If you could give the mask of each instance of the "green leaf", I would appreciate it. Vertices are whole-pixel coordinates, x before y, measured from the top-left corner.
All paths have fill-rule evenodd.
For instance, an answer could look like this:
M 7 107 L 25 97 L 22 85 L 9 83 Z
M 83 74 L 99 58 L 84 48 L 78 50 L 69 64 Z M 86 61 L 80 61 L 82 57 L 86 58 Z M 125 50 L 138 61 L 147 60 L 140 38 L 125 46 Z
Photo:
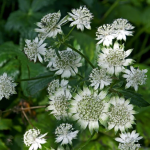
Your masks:
M 18 0 L 19 4 L 20 11 L 21 10 L 25 12 L 28 12 L 30 8 L 30 0 Z
M 145 107 L 150 106 L 150 104 L 143 99 L 141 95 L 132 91 L 128 90 L 114 89 L 117 91 L 123 94 L 126 99 L 131 99 L 131 103 L 134 105 L 141 107 Z
M 8 150 L 8 149 L 3 141 L 0 139 L 0 150 Z
M 11 128 L 12 124 L 12 120 L 10 119 L 5 119 L 1 118 L 0 121 L 0 130 L 9 130 Z
M 48 85 L 52 80 L 54 77 L 53 78 L 54 73 L 50 72 L 42 74 L 39 76 L 37 76 L 38 79 L 38 77 L 42 79 L 31 80 L 33 81 L 28 81 L 28 88 L 27 86 L 28 91 L 31 96 L 35 96 L 35 94 L 36 94 L 48 86 Z

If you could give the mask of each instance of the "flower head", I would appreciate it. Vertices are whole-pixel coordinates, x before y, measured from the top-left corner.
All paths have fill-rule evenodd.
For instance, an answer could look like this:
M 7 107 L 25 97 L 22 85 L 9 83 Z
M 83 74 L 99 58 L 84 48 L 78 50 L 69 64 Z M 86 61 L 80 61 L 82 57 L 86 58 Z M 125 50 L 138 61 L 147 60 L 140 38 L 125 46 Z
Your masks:
M 43 44 L 43 40 L 40 40 L 40 42 L 37 36 L 31 43 L 31 40 L 25 40 L 26 44 L 25 43 L 24 51 L 27 56 L 32 62 L 33 59 L 35 63 L 37 61 L 37 57 L 41 63 L 43 60 L 41 56 L 41 55 L 45 55 L 46 51 L 46 47 L 45 49 L 46 43 Z
M 78 53 L 77 53 L 73 51 L 71 50 L 73 49 L 68 48 L 68 49 L 63 51 L 59 51 L 59 54 L 61 58 L 57 57 L 56 58 L 54 63 L 53 64 L 53 68 L 50 70 L 59 70 L 54 74 L 61 75 L 62 78 L 66 78 L 64 77 L 69 78 L 71 76 L 73 76 L 77 74 L 78 72 L 78 66 L 79 68 L 82 64 L 80 62 L 81 58 Z
M 72 96 L 69 90 L 68 89 L 58 88 L 56 92 L 48 98 L 50 98 L 49 107 L 48 105 L 47 110 L 51 110 L 52 111 L 51 114 L 52 114 L 57 118 L 55 119 L 61 120 L 59 119 L 63 119 L 65 120 L 68 116 L 69 118 L 68 110 L 69 106 L 69 102 L 68 102 L 71 98 Z
M 91 75 L 90 73 L 90 78 L 91 86 L 94 86 L 95 91 L 100 85 L 100 89 L 103 89 L 105 85 L 106 86 L 111 85 L 109 84 L 113 81 L 112 80 L 110 75 L 107 75 L 107 70 L 105 69 L 101 69 L 95 68 L 94 70 L 93 68 Z
M 75 139 L 79 131 L 78 130 L 74 131 L 73 130 L 75 129 L 73 129 L 71 124 L 66 123 L 62 123 L 61 125 L 56 128 L 55 133 L 57 137 L 56 136 L 56 141 L 57 143 L 61 142 L 61 145 L 67 144 L 69 144 L 67 143 L 72 144 L 72 140 Z
M 107 25 L 100 26 L 97 31 L 96 34 L 97 37 L 96 40 L 101 40 L 96 44 L 100 44 L 103 43 L 103 45 L 107 46 L 112 45 L 112 41 L 115 37 L 114 30 L 112 27 L 113 26 L 109 24 L 105 24 Z
M 48 63 L 47 67 L 51 67 L 55 61 L 56 55 L 56 54 L 55 50 L 50 47 L 49 48 L 46 52 L 44 56 L 44 61 L 47 62 L 48 62 Z
M 10 98 L 8 97 L 12 94 L 16 94 L 15 87 L 17 84 L 15 83 L 14 82 L 12 78 L 7 76 L 7 73 L 2 73 L 4 74 L 0 76 L 0 100 L 4 97 L 8 99 Z
M 140 135 L 134 130 L 134 132 L 133 130 L 130 134 L 129 132 L 127 133 L 122 133 L 120 134 L 120 138 L 115 138 L 116 141 L 120 142 L 119 145 L 119 147 L 117 147 L 121 150 L 138 150 L 140 148 L 140 144 L 136 144 L 136 142 L 137 142 L 141 139 L 143 138 L 138 136 Z
M 40 131 L 35 129 L 31 129 L 27 131 L 24 135 L 24 142 L 26 146 L 30 146 L 29 150 L 38 150 L 39 147 L 41 149 L 42 148 L 41 145 L 42 144 L 46 143 L 46 140 L 42 137 L 44 137 L 48 134 L 46 133 L 42 135 L 40 135 Z
M 118 76 L 120 72 L 121 72 L 125 69 L 124 68 L 123 66 L 127 66 L 131 64 L 132 62 L 133 64 L 133 60 L 131 59 L 126 59 L 126 57 L 128 57 L 132 51 L 132 49 L 125 51 L 124 50 L 124 45 L 119 45 L 119 43 L 117 42 L 115 42 L 113 48 L 109 47 L 110 48 L 103 48 L 102 51 L 104 53 L 100 53 L 99 56 L 98 61 L 98 65 L 103 68 L 107 68 L 108 73 L 113 74 L 114 74 L 114 71 L 117 76 Z
M 131 105 L 129 100 L 126 100 L 122 97 L 119 98 L 117 95 L 116 97 L 112 97 L 110 101 L 111 105 L 112 104 L 110 112 L 107 114 L 109 114 L 108 129 L 110 129 L 114 128 L 115 132 L 118 132 L 116 131 L 121 130 L 122 133 L 123 131 L 124 133 L 125 129 L 131 128 L 134 123 L 134 119 L 135 119 L 133 115 L 133 114 L 137 113 L 133 110 L 133 106 Z
M 82 32 L 84 29 L 84 27 L 88 29 L 91 29 L 90 22 L 91 24 L 91 20 L 93 17 L 89 10 L 84 6 L 80 6 L 80 8 L 78 9 L 72 9 L 72 13 L 68 13 L 70 17 L 70 18 L 67 19 L 70 21 L 74 21 L 69 25 L 72 26 L 77 25 L 77 29 L 80 29 Z
M 40 29 L 38 28 L 35 29 L 35 31 L 40 33 L 42 37 L 51 37 L 55 38 L 59 32 L 59 34 L 62 34 L 61 25 L 67 21 L 67 20 L 68 19 L 64 18 L 59 22 L 61 15 L 60 11 L 56 13 L 50 13 L 44 16 L 41 20 L 41 22 L 39 22 L 38 21 L 37 26 L 41 28 Z
M 139 90 L 138 89 L 138 85 L 142 85 L 145 84 L 146 78 L 147 80 L 147 75 L 144 74 L 147 73 L 147 69 L 141 70 L 132 68 L 134 67 L 132 66 L 131 65 L 130 70 L 126 69 L 125 71 L 124 69 L 124 73 L 127 73 L 122 76 L 125 78 L 126 78 L 127 84 L 126 83 L 126 88 L 127 88 L 131 87 L 129 86 L 134 87 L 135 91 Z
M 61 80 L 61 82 L 59 85 L 59 80 L 57 79 L 58 80 L 54 80 L 51 82 L 50 83 L 48 87 L 48 91 L 49 95 L 54 94 L 57 90 L 57 89 L 61 87 L 65 89 L 68 87 L 69 87 L 68 84 L 68 80 L 63 80 L 65 79 Z
M 134 29 L 134 25 L 133 27 L 130 23 L 129 24 L 127 19 L 123 19 L 119 18 L 120 19 L 116 19 L 112 24 L 112 28 L 113 26 L 116 36 L 117 40 L 122 40 L 122 38 L 125 42 L 126 40 L 126 36 L 132 36 L 132 31 L 127 31 L 130 30 Z
M 79 91 L 74 97 L 75 101 L 74 99 L 71 103 L 72 107 L 70 108 L 70 112 L 74 115 L 71 117 L 75 120 L 78 120 L 78 124 L 80 125 L 83 130 L 88 126 L 91 133 L 95 130 L 98 131 L 99 127 L 99 122 L 105 125 L 106 122 L 108 118 L 107 113 L 109 109 L 109 103 L 108 103 L 104 100 L 107 94 L 107 91 L 102 91 L 98 94 L 97 92 L 86 87 L 85 88 L 84 86 L 83 91 Z

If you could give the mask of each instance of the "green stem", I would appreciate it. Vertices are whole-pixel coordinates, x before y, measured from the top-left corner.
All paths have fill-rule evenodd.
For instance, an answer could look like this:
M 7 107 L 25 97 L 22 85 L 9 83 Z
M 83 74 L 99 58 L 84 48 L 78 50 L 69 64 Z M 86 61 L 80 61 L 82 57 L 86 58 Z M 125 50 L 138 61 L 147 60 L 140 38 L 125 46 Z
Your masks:
M 74 29 L 75 27 L 75 26 L 73 26 L 71 30 L 69 32 L 65 38 L 66 40 Z
M 19 82 L 26 81 L 35 80 L 43 78 L 51 77 L 53 75 L 46 75 L 48 76 L 35 77 L 36 78 L 23 79 L 18 80 L 15 82 Z
M 93 69 L 94 67 L 94 65 L 90 62 L 86 56 L 76 49 L 70 45 L 66 43 L 63 43 L 64 45 L 70 48 L 79 54 L 83 57 L 84 57 L 86 61 L 90 64 Z
M 3 17 L 4 9 L 5 9 L 6 1 L 4 1 L 1 8 L 0 19 Z
M 82 150 L 91 140 L 95 134 L 95 132 L 93 132 L 93 133 L 89 139 L 87 140 L 85 144 L 78 149 L 78 150 Z
M 118 4 L 120 0 L 115 0 L 117 1 L 113 3 L 113 4 L 107 11 L 104 15 L 103 19 L 107 17 L 111 12 Z

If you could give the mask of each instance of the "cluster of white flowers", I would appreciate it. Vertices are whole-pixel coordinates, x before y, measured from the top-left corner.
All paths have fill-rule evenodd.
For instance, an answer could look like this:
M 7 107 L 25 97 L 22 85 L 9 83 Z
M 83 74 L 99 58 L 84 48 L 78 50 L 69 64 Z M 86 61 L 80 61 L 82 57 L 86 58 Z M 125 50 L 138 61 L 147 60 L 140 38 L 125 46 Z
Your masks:
M 8 76 L 7 77 L 7 73 L 2 73 L 4 74 L 0 76 L 0 101 L 4 96 L 6 99 L 10 99 L 9 98 L 11 94 L 16 94 L 15 87 L 17 84 L 15 83 L 14 82 L 12 78 Z
M 137 91 L 139 85 L 145 84 L 147 70 L 134 69 L 131 65 L 130 70 L 126 68 L 135 62 L 133 59 L 127 58 L 134 49 L 125 50 L 124 41 L 126 41 L 126 36 L 132 36 L 132 30 L 134 27 L 125 19 L 116 19 L 113 23 L 100 26 L 96 32 L 97 40 L 99 40 L 97 44 L 101 44 L 101 48 L 98 53 L 97 66 L 92 71 L 89 76 L 89 81 L 91 82 L 90 87 L 86 86 L 89 84 L 84 84 L 82 90 L 80 89 L 75 90 L 73 94 L 71 91 L 71 87 L 68 83 L 71 76 L 79 75 L 81 77 L 78 73 L 78 68 L 82 66 L 80 52 L 72 48 L 71 50 L 69 45 L 63 44 L 68 46 L 65 50 L 55 50 L 53 46 L 46 48 L 44 41 L 48 36 L 54 38 L 63 33 L 61 26 L 70 21 L 72 22 L 69 26 L 75 26 L 82 31 L 86 28 L 91 30 L 91 20 L 93 17 L 89 10 L 84 6 L 77 9 L 73 9 L 72 12 L 60 20 L 61 15 L 60 11 L 56 13 L 52 13 L 45 15 L 37 25 L 39 27 L 34 30 L 39 33 L 38 38 L 36 37 L 31 43 L 31 40 L 26 40 L 24 51 L 28 58 L 36 62 L 38 57 L 38 61 L 47 63 L 47 68 L 51 71 L 55 71 L 55 79 L 49 83 L 47 90 L 48 90 L 49 98 L 50 99 L 48 107 L 46 109 L 58 120 L 69 120 L 70 118 L 78 124 L 83 131 L 88 127 L 91 133 L 99 131 L 99 126 L 102 125 L 109 130 L 114 129 L 115 132 L 121 131 L 120 137 L 115 139 L 120 143 L 118 148 L 122 150 L 135 150 L 139 148 L 140 144 L 135 143 L 142 138 L 133 131 L 132 134 L 124 132 L 133 127 L 132 126 L 135 122 L 134 114 L 136 113 L 133 108 L 134 108 L 129 99 L 126 100 L 123 96 L 121 97 L 113 87 L 116 81 L 114 80 L 120 80 L 120 75 L 125 82 L 126 80 L 126 88 L 133 87 Z M 61 144 L 58 149 L 64 149 L 62 145 L 72 144 L 72 140 L 76 138 L 79 131 L 73 131 L 72 125 L 67 123 L 63 123 L 55 129 L 56 138 L 56 142 Z M 41 145 L 47 141 L 43 138 L 46 134 L 39 136 L 39 130 L 32 129 L 25 133 L 24 137 L 24 141 L 27 146 L 31 145 L 30 150 L 41 148 Z M 63 40 L 67 37 L 63 36 Z M 63 78 L 69 79 L 67 81 Z M 61 41 L 61 45 L 64 41 Z

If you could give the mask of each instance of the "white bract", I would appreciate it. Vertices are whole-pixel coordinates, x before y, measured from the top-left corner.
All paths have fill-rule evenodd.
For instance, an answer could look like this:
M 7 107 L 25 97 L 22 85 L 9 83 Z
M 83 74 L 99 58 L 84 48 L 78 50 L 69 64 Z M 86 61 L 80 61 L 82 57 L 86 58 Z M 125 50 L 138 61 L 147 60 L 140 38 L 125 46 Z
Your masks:
M 46 133 L 42 135 L 40 135 L 40 132 L 38 128 L 38 130 L 34 129 L 31 129 L 27 131 L 24 135 L 24 142 L 26 146 L 30 146 L 29 150 L 38 150 L 39 147 L 40 149 L 43 147 L 40 145 L 46 143 L 46 140 L 43 138 L 48 134 Z
M 114 30 L 112 27 L 113 26 L 109 24 L 105 24 L 107 25 L 100 26 L 97 31 L 96 34 L 97 38 L 95 39 L 100 41 L 96 44 L 100 44 L 103 43 L 103 45 L 107 46 L 112 45 L 112 41 L 115 37 Z
M 109 130 L 113 128 L 114 128 L 114 129 L 116 133 L 119 129 L 122 132 L 126 131 L 125 130 L 125 129 L 132 128 L 132 124 L 134 124 L 134 119 L 136 118 L 132 115 L 136 113 L 133 109 L 133 105 L 129 104 L 131 102 L 128 100 L 126 100 L 122 97 L 119 98 L 117 95 L 116 97 L 112 97 L 110 101 L 111 105 L 112 104 L 109 114 L 108 112 L 109 116 L 108 127 Z
M 124 73 L 127 73 L 122 76 L 125 78 L 126 78 L 127 84 L 126 83 L 126 88 L 127 88 L 131 87 L 129 86 L 134 87 L 135 91 L 139 90 L 138 89 L 138 85 L 142 85 L 145 84 L 146 78 L 147 80 L 147 75 L 144 74 L 147 73 L 148 70 L 147 69 L 141 70 L 132 68 L 134 67 L 132 66 L 131 65 L 130 70 L 126 69 L 125 71 L 124 69 Z
M 98 95 L 97 91 L 95 91 L 91 90 L 84 86 L 83 91 L 78 91 L 78 95 L 77 93 L 74 97 L 75 101 L 74 99 L 71 103 L 72 107 L 71 106 L 70 111 L 73 115 L 72 117 L 75 121 L 76 119 L 79 125 L 80 125 L 83 130 L 88 126 L 91 133 L 95 130 L 98 131 L 99 127 L 99 120 L 100 122 L 100 123 L 105 125 L 108 118 L 107 112 L 108 112 L 110 104 L 105 101 L 104 99 L 106 98 L 107 92 L 108 91 L 101 91 Z
M 84 27 L 88 29 L 91 29 L 90 22 L 91 24 L 91 18 L 92 20 L 93 16 L 88 9 L 84 6 L 80 6 L 80 8 L 78 9 L 72 9 L 72 13 L 68 13 L 70 17 L 67 19 L 70 21 L 74 21 L 69 25 L 72 26 L 77 25 L 77 29 L 80 29 L 82 32 L 84 29 Z
M 7 73 L 2 73 L 4 74 L 0 76 L 0 100 L 4 97 L 8 99 L 9 99 L 9 98 L 11 94 L 16 94 L 15 87 L 17 84 L 15 83 L 14 82 L 12 78 L 7 76 Z
M 48 90 L 47 88 L 49 95 L 54 94 L 57 90 L 57 89 L 61 87 L 65 89 L 68 87 L 69 87 L 68 84 L 69 81 L 67 80 L 63 80 L 65 79 L 61 80 L 61 82 L 59 85 L 59 80 L 57 79 L 58 80 L 54 80 L 51 82 L 50 83 L 48 86 Z
M 58 35 L 56 34 L 62 34 L 61 25 L 65 23 L 66 21 L 67 23 L 67 17 L 65 17 L 60 21 L 59 22 L 61 15 L 60 11 L 56 13 L 50 13 L 44 16 L 41 20 L 41 22 L 38 22 L 37 25 L 39 28 L 36 28 L 35 31 L 40 33 L 43 38 L 50 37 L 54 38 Z
M 122 38 L 125 42 L 126 40 L 126 36 L 132 36 L 132 31 L 128 31 L 134 29 L 134 25 L 133 27 L 130 23 L 129 24 L 127 19 L 123 19 L 119 18 L 120 19 L 116 19 L 112 24 L 112 26 L 114 29 L 117 40 L 122 40 Z
M 68 111 L 69 105 L 69 100 L 70 100 L 72 96 L 69 90 L 67 89 L 60 88 L 52 95 L 50 95 L 49 100 L 50 98 L 49 107 L 48 105 L 47 110 L 51 110 L 52 111 L 51 114 L 52 114 L 57 118 L 55 119 L 61 120 L 59 119 L 64 119 L 64 120 L 68 117 L 69 117 Z
M 138 150 L 140 148 L 140 144 L 135 144 L 141 139 L 143 138 L 138 136 L 140 135 L 134 130 L 134 132 L 133 130 L 130 134 L 129 132 L 127 133 L 122 133 L 120 134 L 120 138 L 115 138 L 116 141 L 120 142 L 118 148 L 121 150 Z
M 44 43 L 43 45 L 43 40 L 40 40 L 40 42 L 37 36 L 33 41 L 29 40 L 26 39 L 25 41 L 26 43 L 24 49 L 24 51 L 27 56 L 32 62 L 33 59 L 35 63 L 37 61 L 37 57 L 41 63 L 42 61 L 43 63 L 43 60 L 41 56 L 41 55 L 45 55 L 46 54 L 46 50 L 45 46 L 48 44 Z
M 79 68 L 82 64 L 80 62 L 81 58 L 79 54 L 73 51 L 71 50 L 73 49 L 68 48 L 67 50 L 59 51 L 59 54 L 61 58 L 57 57 L 56 58 L 54 63 L 53 64 L 53 68 L 50 69 L 53 71 L 57 70 L 55 74 L 60 75 L 61 75 L 62 78 L 66 78 L 64 77 L 69 78 L 71 76 L 75 76 L 78 72 L 78 66 Z
M 133 63 L 134 60 L 132 59 L 126 59 L 126 57 L 128 57 L 132 51 L 132 49 L 125 51 L 124 50 L 124 45 L 121 45 L 117 42 L 115 42 L 113 48 L 109 47 L 107 48 L 103 47 L 102 50 L 103 53 L 100 53 L 99 55 L 98 62 L 98 66 L 103 67 L 101 68 L 106 68 L 108 73 L 112 74 L 116 73 L 115 74 L 117 77 L 121 71 L 122 72 L 124 70 L 124 66 L 127 66 Z
M 61 123 L 63 124 L 59 124 L 61 125 L 57 127 L 55 131 L 56 137 L 56 142 L 59 143 L 61 142 L 61 145 L 68 144 L 72 144 L 72 140 L 76 138 L 79 131 L 78 130 L 74 131 L 72 130 L 74 130 L 71 124 L 65 123 Z
M 89 77 L 91 77 L 89 79 L 91 83 L 91 86 L 95 86 L 94 87 L 95 90 L 98 89 L 99 86 L 101 90 L 102 88 L 103 90 L 104 86 L 107 86 L 111 84 L 112 80 L 110 75 L 107 75 L 107 70 L 105 69 L 100 69 L 96 68 L 92 70 L 92 72 Z
M 47 67 L 51 67 L 55 61 L 56 55 L 56 54 L 55 50 L 50 47 L 49 48 L 46 52 L 44 56 L 44 61 L 47 62 L 48 62 L 48 63 Z

